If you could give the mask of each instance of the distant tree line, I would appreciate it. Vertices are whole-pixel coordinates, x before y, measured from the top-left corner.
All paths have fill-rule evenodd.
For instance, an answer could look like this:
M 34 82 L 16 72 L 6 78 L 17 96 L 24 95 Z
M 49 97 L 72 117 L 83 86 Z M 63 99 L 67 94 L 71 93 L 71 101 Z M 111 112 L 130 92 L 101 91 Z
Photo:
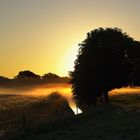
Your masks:
M 41 76 L 34 73 L 34 72 L 28 70 L 24 71 L 20 71 L 13 79 L 6 78 L 8 77 L 0 76 L 0 83 L 6 83 L 11 81 L 20 82 L 67 82 L 69 81 L 69 77 L 61 77 L 56 74 L 52 73 L 47 73 Z

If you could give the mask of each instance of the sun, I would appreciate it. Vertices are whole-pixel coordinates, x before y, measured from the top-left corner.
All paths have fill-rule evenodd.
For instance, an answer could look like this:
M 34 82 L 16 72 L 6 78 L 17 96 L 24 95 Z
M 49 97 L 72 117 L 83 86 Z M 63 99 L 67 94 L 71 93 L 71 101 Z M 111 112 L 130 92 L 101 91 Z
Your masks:
M 73 47 L 71 48 L 69 48 L 67 53 L 66 54 L 65 61 L 65 65 L 69 70 L 73 70 L 74 68 L 74 61 L 76 60 L 77 56 L 77 48 Z
M 74 69 L 74 61 L 76 60 L 78 52 L 78 46 L 74 46 L 76 47 L 70 47 L 64 51 L 63 56 L 60 60 L 60 64 L 59 67 L 60 65 L 59 69 L 59 73 L 62 73 L 64 75 L 68 75 L 69 70 L 70 71 L 73 71 Z

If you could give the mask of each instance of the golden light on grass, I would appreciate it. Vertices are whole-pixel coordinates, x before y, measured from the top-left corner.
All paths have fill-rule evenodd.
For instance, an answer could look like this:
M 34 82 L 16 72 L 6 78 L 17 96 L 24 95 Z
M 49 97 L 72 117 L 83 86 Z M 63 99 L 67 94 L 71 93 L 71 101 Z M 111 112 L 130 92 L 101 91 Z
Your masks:
M 43 85 L 42 85 L 35 87 L 27 89 L 26 88 L 24 89 L 25 88 L 19 89 L 21 88 L 17 89 L 2 89 L 0 90 L 0 94 L 4 93 L 5 94 L 11 94 L 16 95 L 29 96 L 34 97 L 39 99 L 43 97 L 47 97 L 49 95 L 54 92 L 58 92 L 59 93 L 68 101 L 69 105 L 76 115 L 77 113 L 79 114 L 83 112 L 80 109 L 76 108 L 76 105 L 73 99 L 73 96 L 71 90 L 71 85 L 69 84 L 45 84 Z
M 112 89 L 114 90 L 110 91 L 110 95 L 124 94 L 139 94 L 140 92 L 140 87 L 124 87 L 126 88 Z
M 32 97 L 40 99 L 41 98 L 47 97 L 49 95 L 53 92 L 57 92 L 61 94 L 62 96 L 68 100 L 69 105 L 76 115 L 78 112 L 78 114 L 82 113 L 82 111 L 76 107 L 76 105 L 73 99 L 73 96 L 71 90 L 71 85 L 69 84 L 42 84 L 44 85 L 40 85 L 35 87 L 29 87 L 24 89 L 22 86 L 22 88 L 10 89 L 6 88 L 8 89 L 0 89 L 0 94 L 5 94 L 20 95 Z M 125 88 L 115 89 L 110 92 L 109 94 L 110 96 L 114 95 L 127 94 L 140 94 L 140 87 L 136 87 L 132 88 L 131 87 L 127 87 Z

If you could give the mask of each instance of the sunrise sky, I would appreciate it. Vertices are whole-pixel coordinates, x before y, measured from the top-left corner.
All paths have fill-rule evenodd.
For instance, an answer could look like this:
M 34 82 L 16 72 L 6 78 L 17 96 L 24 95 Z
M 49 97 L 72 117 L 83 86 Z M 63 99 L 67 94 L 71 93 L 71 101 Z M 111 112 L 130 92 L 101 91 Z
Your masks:
M 140 0 L 0 0 L 0 75 L 11 77 L 15 76 L 19 71 L 24 70 L 30 70 L 36 73 L 41 75 L 48 72 L 52 72 L 57 74 L 61 76 L 68 76 L 68 71 L 72 70 L 74 60 L 75 60 L 78 48 L 78 44 L 85 38 L 87 32 L 99 27 L 117 27 L 121 28 L 137 40 L 140 40 Z

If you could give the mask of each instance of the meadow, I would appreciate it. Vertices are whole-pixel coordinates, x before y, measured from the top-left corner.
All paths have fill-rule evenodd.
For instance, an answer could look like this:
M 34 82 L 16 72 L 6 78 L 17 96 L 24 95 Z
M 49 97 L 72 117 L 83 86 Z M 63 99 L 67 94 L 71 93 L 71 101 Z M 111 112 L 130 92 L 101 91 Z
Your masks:
M 121 89 L 122 90 L 117 89 L 113 90 L 109 95 L 110 105 L 101 105 L 93 106 L 88 112 L 77 115 L 72 115 L 65 117 L 64 112 L 65 108 L 70 111 L 69 105 L 75 111 L 75 104 L 72 98 L 71 89 L 71 85 L 67 84 L 48 84 L 46 85 L 40 85 L 33 87 L 22 87 L 10 89 L 0 89 L 0 122 L 6 121 L 26 115 L 26 127 L 20 131 L 16 132 L 16 135 L 15 135 L 9 139 L 18 140 L 28 139 L 39 140 L 57 140 L 68 139 L 75 140 L 79 138 L 84 140 L 85 139 L 111 139 L 115 140 L 119 139 L 136 140 L 140 139 L 140 134 L 139 136 L 140 128 L 140 92 L 140 88 L 129 89 L 131 88 Z M 58 92 L 62 95 L 62 99 L 60 96 L 51 96 Z M 49 94 L 51 98 L 48 98 Z M 56 117 L 58 113 L 59 117 Z M 57 114 L 55 113 L 57 109 Z M 55 99 L 54 101 L 51 99 Z
M 4 121 L 9 120 L 24 114 L 25 110 L 28 110 L 29 107 L 41 104 L 44 101 L 42 100 L 46 100 L 49 95 L 54 92 L 59 92 L 68 102 L 71 108 L 75 109 L 75 104 L 72 98 L 72 96 L 70 86 L 69 84 L 41 84 L 43 85 L 30 86 L 7 88 L 1 88 L 0 91 L 0 121 Z M 9 117 L 9 112 L 12 112 L 10 116 Z M 38 114 L 40 113 L 38 110 Z M 48 112 L 49 114 L 49 109 Z M 32 109 L 33 111 L 33 108 Z
M 43 124 L 33 128 L 32 129 L 28 128 L 22 133 L 20 133 L 13 138 L 13 140 L 24 140 L 22 139 L 31 140 L 60 140 L 64 139 L 71 140 L 78 140 L 76 139 L 85 140 L 85 139 L 90 140 L 96 139 L 99 140 L 107 140 L 105 139 L 112 140 L 139 140 L 140 138 L 140 101 L 140 94 L 136 94 L 132 93 L 133 94 L 124 93 L 126 94 L 112 95 L 110 97 L 110 103 L 108 106 L 107 104 L 94 106 L 91 108 L 89 112 L 84 113 L 64 119 L 58 121 L 57 119 L 54 121 L 49 123 L 43 123 Z

